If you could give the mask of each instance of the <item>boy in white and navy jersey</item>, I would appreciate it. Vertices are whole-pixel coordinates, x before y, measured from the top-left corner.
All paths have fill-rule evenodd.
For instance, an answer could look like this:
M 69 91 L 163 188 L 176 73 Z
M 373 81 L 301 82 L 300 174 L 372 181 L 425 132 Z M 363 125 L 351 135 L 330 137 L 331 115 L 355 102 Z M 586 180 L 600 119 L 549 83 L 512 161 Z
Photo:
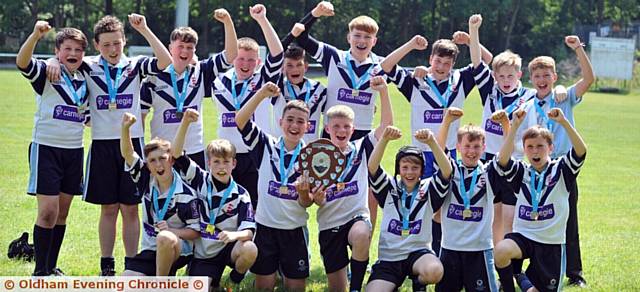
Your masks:
M 74 195 L 80 195 L 82 191 L 83 135 L 86 108 L 86 100 L 88 93 L 84 77 L 78 70 L 88 44 L 87 39 L 80 30 L 73 28 L 63 28 L 55 37 L 55 54 L 63 66 L 63 81 L 51 82 L 46 79 L 46 62 L 32 58 L 34 49 L 39 39 L 52 29 L 46 21 L 37 21 L 31 34 L 22 46 L 16 58 L 16 64 L 23 76 L 29 80 L 37 96 L 37 107 L 29 156 L 30 174 L 27 194 L 38 196 L 38 212 L 33 231 L 35 252 L 35 261 L 34 276 L 45 276 L 51 274 L 62 275 L 62 271 L 56 267 L 59 253 L 66 229 L 66 218 Z
M 528 113 L 521 109 L 514 114 L 512 126 L 499 153 L 497 161 L 499 174 L 504 177 L 505 183 L 509 183 L 516 192 L 513 198 L 504 198 L 505 203 L 515 204 L 516 213 L 514 217 L 513 232 L 509 234 L 495 247 L 496 266 L 504 292 L 515 291 L 512 277 L 511 260 L 529 258 L 531 262 L 525 274 L 534 286 L 528 291 L 561 291 L 566 265 L 565 247 L 567 222 L 569 215 L 569 198 L 577 177 L 586 155 L 586 144 L 559 108 L 553 108 L 547 113 L 547 117 L 564 128 L 573 146 L 564 156 L 551 160 L 550 153 L 554 152 L 553 135 L 547 128 L 535 126 L 525 131 L 522 142 L 529 164 L 511 158 L 515 134 Z
M 303 200 L 296 190 L 295 183 L 300 174 L 295 169 L 296 161 L 304 144 L 303 137 L 308 127 L 309 110 L 304 102 L 297 100 L 290 101 L 283 110 L 283 117 L 279 122 L 283 135 L 277 138 L 267 134 L 255 123 L 251 121 L 251 117 L 261 102 L 280 93 L 277 84 L 268 81 L 237 113 L 236 118 L 237 127 L 250 151 L 251 158 L 258 167 L 259 176 L 258 189 L 259 204 L 256 211 L 256 235 L 254 240 L 259 250 L 257 259 L 251 270 L 256 275 L 255 288 L 273 290 L 276 282 L 276 271 L 281 268 L 286 290 L 304 290 L 306 279 L 309 275 L 309 257 L 307 247 L 306 225 L 308 218 L 307 208 L 311 203 Z
M 319 206 L 316 217 L 318 224 L 320 249 L 328 281 L 328 289 L 332 291 L 342 291 L 349 285 L 349 291 L 360 291 L 369 261 L 369 253 L 372 230 L 368 205 L 368 180 L 367 163 L 375 144 L 386 127 L 393 124 L 393 115 L 389 98 L 387 93 L 381 93 L 381 119 L 380 124 L 374 131 L 356 141 L 351 141 L 350 137 L 354 131 L 354 111 L 346 105 L 335 105 L 326 112 L 325 130 L 329 133 L 331 140 L 342 152 L 346 158 L 346 163 L 342 174 L 337 180 L 337 184 L 326 188 L 324 199 L 316 199 L 315 203 Z M 387 84 L 382 76 L 375 76 L 371 81 L 373 90 L 387 92 Z M 347 264 L 351 273 L 349 284 L 347 279 Z M 351 257 L 347 251 L 351 248 Z
M 444 268 L 444 277 L 436 286 L 436 291 L 459 291 L 463 288 L 467 291 L 498 291 L 497 282 L 494 275 L 494 261 L 492 227 L 494 220 L 494 205 L 500 204 L 500 198 L 495 190 L 502 182 L 493 163 L 484 164 L 481 160 L 482 155 L 485 151 L 485 132 L 477 126 L 469 124 L 458 128 L 456 148 L 460 153 L 460 161 L 450 160 L 453 171 L 450 190 L 447 195 L 442 206 L 442 242 L 439 256 Z M 446 111 L 438 137 L 439 145 L 445 146 L 450 125 L 464 114 L 461 109 L 455 108 L 450 108 Z M 500 121 L 505 128 L 510 127 L 506 118 Z
M 152 47 L 157 58 L 152 58 L 141 56 L 130 58 L 124 56 L 123 49 L 126 42 L 123 24 L 114 16 L 104 16 L 94 27 L 94 45 L 101 54 L 97 56 L 86 57 L 80 68 L 87 81 L 92 141 L 86 169 L 83 199 L 88 202 L 101 205 L 101 212 L 98 232 L 100 241 L 102 276 L 115 275 L 115 262 L 113 258 L 113 251 L 118 213 L 122 213 L 123 225 L 123 239 L 125 250 L 125 260 L 136 255 L 140 231 L 138 209 L 141 198 L 129 174 L 124 171 L 124 161 L 120 154 L 120 125 L 124 113 L 132 113 L 139 121 L 141 116 L 140 101 L 140 88 L 142 80 L 147 76 L 159 73 L 171 63 L 171 56 L 164 46 L 148 27 L 144 15 L 131 14 L 128 21 L 138 32 L 142 34 Z M 141 123 L 135 123 L 132 128 L 132 141 L 137 153 L 141 156 L 143 132 Z
M 398 140 L 402 136 L 399 129 L 392 127 L 387 127 L 369 159 L 368 166 L 372 188 L 379 205 L 383 210 L 382 227 L 380 233 L 378 252 L 379 259 L 374 266 L 367 287 L 367 291 L 393 291 L 399 287 L 407 276 L 416 277 L 419 284 L 438 283 L 443 276 L 443 267 L 431 248 L 431 229 L 429 223 L 434 212 L 439 209 L 448 190 L 451 173 L 451 166 L 444 151 L 439 147 L 432 132 L 427 129 L 419 130 L 414 134 L 417 140 L 430 146 L 440 169 L 433 177 L 421 179 L 424 164 L 423 151 L 415 146 L 402 146 L 396 155 L 394 176 L 389 175 L 379 166 L 389 140 Z
M 125 161 L 125 169 L 130 175 L 142 196 L 143 228 L 142 251 L 133 257 L 126 261 L 123 276 L 174 276 L 177 270 L 186 265 L 192 256 L 193 250 L 193 240 L 197 237 L 200 231 L 198 201 L 194 190 L 185 183 L 173 168 L 174 160 L 171 154 L 171 143 L 161 139 L 154 139 L 144 146 L 145 161 L 135 152 L 130 135 L 130 127 L 136 123 L 136 117 L 130 113 L 125 113 L 122 120 L 120 146 L 121 154 Z
M 238 166 L 233 171 L 232 175 L 238 183 L 247 189 L 252 197 L 252 206 L 257 209 L 257 188 L 258 176 L 257 167 L 249 157 L 248 150 L 236 128 L 235 116 L 237 111 L 248 102 L 253 95 L 267 82 L 276 82 L 282 65 L 282 45 L 275 31 L 266 17 L 266 8 L 261 4 L 250 7 L 251 17 L 257 21 L 260 26 L 268 45 L 269 53 L 264 64 L 258 73 L 254 71 L 260 63 L 258 43 L 253 39 L 245 37 L 238 39 L 238 51 L 237 56 L 233 61 L 233 67 L 213 82 L 213 94 L 218 110 L 218 119 L 219 123 L 217 136 L 228 140 L 236 146 Z M 272 120 L 271 111 L 273 106 L 267 101 L 260 104 L 258 109 L 253 117 L 254 121 L 270 132 L 269 126 Z
M 248 192 L 231 177 L 232 170 L 236 166 L 235 153 L 235 146 L 227 140 L 219 139 L 211 141 L 206 148 L 208 160 L 208 172 L 182 152 L 189 125 L 200 120 L 196 111 L 192 109 L 187 109 L 177 132 L 172 150 L 176 162 L 175 166 L 183 179 L 196 190 L 200 203 L 200 235 L 195 241 L 194 256 L 189 269 L 189 276 L 207 276 L 211 278 L 211 286 L 215 288 L 220 287 L 220 282 L 225 266 L 231 267 L 230 279 L 232 283 L 239 284 L 246 272 L 253 264 L 257 256 L 257 249 L 252 240 L 255 229 L 254 215 Z
M 556 73 L 555 62 L 553 58 L 545 56 L 538 57 L 532 60 L 528 66 L 531 82 L 537 92 L 535 98 L 528 101 L 524 107 L 527 111 L 527 117 L 523 123 L 522 131 L 534 125 L 540 125 L 549 129 L 554 135 L 554 148 L 550 158 L 557 159 L 566 154 L 572 147 L 566 130 L 546 117 L 544 113 L 557 106 L 561 109 L 572 126 L 574 123 L 574 107 L 581 103 L 582 97 L 588 90 L 590 86 L 595 80 L 595 76 L 591 64 L 580 40 L 577 36 L 567 36 L 564 43 L 575 52 L 579 63 L 582 74 L 581 79 L 567 89 L 567 98 L 563 101 L 558 101 L 551 90 L 558 78 Z M 567 276 L 571 285 L 582 287 L 586 286 L 586 282 L 582 275 L 582 266 L 579 241 L 578 214 L 577 206 L 578 198 L 578 187 L 575 183 L 569 199 L 570 212 L 567 227 Z M 516 137 L 522 137 L 521 131 Z
M 211 96 L 210 87 L 214 79 L 225 70 L 231 67 L 228 60 L 234 60 L 237 54 L 237 42 L 235 30 L 232 19 L 227 11 L 223 9 L 217 9 L 214 13 L 214 17 L 225 25 L 225 51 L 191 65 L 198 39 L 198 34 L 189 27 L 176 28 L 171 34 L 169 48 L 173 61 L 172 65 L 157 75 L 148 77 L 144 82 L 141 92 L 141 100 L 143 121 L 152 106 L 154 110 L 150 126 L 151 132 L 151 137 L 158 137 L 169 141 L 174 138 L 184 112 L 189 108 L 202 112 L 202 102 L 204 97 Z M 205 160 L 202 118 L 190 127 L 185 147 L 186 154 L 201 167 L 205 169 Z

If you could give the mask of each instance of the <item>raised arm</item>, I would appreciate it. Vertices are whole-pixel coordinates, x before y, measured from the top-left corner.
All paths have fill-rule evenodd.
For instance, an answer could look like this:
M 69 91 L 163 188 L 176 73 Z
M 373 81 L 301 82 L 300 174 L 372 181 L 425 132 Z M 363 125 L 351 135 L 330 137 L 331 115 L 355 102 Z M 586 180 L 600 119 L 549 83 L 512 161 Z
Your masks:
M 571 141 L 573 147 L 576 153 L 579 157 L 583 157 L 586 153 L 587 150 L 585 142 L 576 130 L 565 117 L 562 111 L 558 108 L 553 108 L 548 112 L 548 117 L 561 125 L 566 131 Z
M 481 53 L 479 37 L 479 28 L 482 23 L 482 18 L 480 14 L 473 14 L 469 19 L 469 34 L 470 38 L 469 47 L 472 64 L 476 69 L 480 65 L 481 61 Z
M 370 156 L 368 160 L 368 170 L 370 175 L 375 174 L 379 167 L 386 148 L 389 141 L 394 140 L 400 139 L 402 136 L 401 130 L 393 126 L 385 127 L 381 137 L 378 142 L 374 147 L 374 149 Z
M 459 45 L 469 45 L 470 43 L 470 35 L 466 32 L 461 31 L 457 31 L 453 34 L 452 38 L 453 42 Z M 490 64 L 492 60 L 493 56 L 489 50 L 485 48 L 481 43 L 480 45 L 482 62 L 483 60 L 486 64 Z
M 511 158 L 514 148 L 514 140 L 518 129 L 522 123 L 526 115 L 526 111 L 521 108 L 513 113 L 512 123 L 508 132 L 504 140 L 503 145 L 498 155 L 498 164 L 503 167 L 507 166 Z
M 266 14 L 266 8 L 263 4 L 259 4 L 250 7 L 250 14 L 253 19 L 257 21 L 263 33 L 271 56 L 277 56 L 283 52 L 283 48 L 281 43 L 276 32 L 268 20 Z
M 375 130 L 374 134 L 377 140 L 381 137 L 384 130 L 388 126 L 392 126 L 394 122 L 392 106 L 390 100 L 387 84 L 383 76 L 375 76 L 370 80 L 371 88 L 379 92 L 380 94 L 381 113 L 381 118 L 379 126 Z
M 390 72 L 399 62 L 404 57 L 413 50 L 425 50 L 428 45 L 427 39 L 420 35 L 415 35 L 413 38 L 395 50 L 390 54 L 382 61 L 381 66 L 384 72 Z
M 225 38 L 225 58 L 228 62 L 232 62 L 237 56 L 238 51 L 237 42 L 237 36 L 234 24 L 228 11 L 223 8 L 214 10 L 214 18 L 218 21 L 224 24 Z
M 451 176 L 452 171 L 452 167 L 449 161 L 448 157 L 445 153 L 442 147 L 438 144 L 434 135 L 429 129 L 422 129 L 415 132 L 415 138 L 422 143 L 429 145 L 443 177 L 448 180 Z
M 51 26 L 45 21 L 37 21 L 34 26 L 34 30 L 23 44 L 20 49 L 16 58 L 16 64 L 19 68 L 23 69 L 27 68 L 34 51 L 36 45 L 40 38 L 42 38 L 50 29 L 51 31 Z
M 259 91 L 254 94 L 251 98 L 240 110 L 236 112 L 235 121 L 238 129 L 244 129 L 252 115 L 253 115 L 259 104 L 265 99 L 274 96 L 279 95 L 280 93 L 279 87 L 275 84 L 271 82 L 267 82 L 261 87 Z
M 171 148 L 172 156 L 176 159 L 183 155 L 183 151 L 185 140 L 186 134 L 191 123 L 195 122 L 199 119 L 199 114 L 196 110 L 188 108 L 185 112 L 182 119 L 175 137 Z
M 450 128 L 450 124 L 462 117 L 464 113 L 463 110 L 455 107 L 451 107 L 446 110 L 437 136 L 437 142 L 440 148 L 446 149 L 446 145 L 448 137 L 448 133 Z
M 130 113 L 126 113 L 123 115 L 121 131 L 120 148 L 121 155 L 124 159 L 127 165 L 132 165 L 135 161 L 138 156 L 134 151 L 133 145 L 131 139 L 130 132 L 130 128 L 136 121 L 136 117 Z
M 580 67 L 582 74 L 582 78 L 575 83 L 576 96 L 580 97 L 587 92 L 590 86 L 595 80 L 595 75 L 592 66 L 584 48 L 578 36 L 573 35 L 565 37 L 565 42 L 568 47 L 574 50 L 579 61 Z
M 147 41 L 152 48 L 155 56 L 158 60 L 157 66 L 160 70 L 164 70 L 172 61 L 171 55 L 167 49 L 157 37 L 150 29 L 147 25 L 145 16 L 137 14 L 128 15 L 129 22 L 133 28 L 141 34 Z
M 503 130 L 503 137 L 505 137 L 508 135 L 504 135 L 509 132 L 510 127 L 510 123 L 508 115 L 505 110 L 498 110 L 492 114 L 491 119 L 493 122 L 498 123 L 500 124 Z

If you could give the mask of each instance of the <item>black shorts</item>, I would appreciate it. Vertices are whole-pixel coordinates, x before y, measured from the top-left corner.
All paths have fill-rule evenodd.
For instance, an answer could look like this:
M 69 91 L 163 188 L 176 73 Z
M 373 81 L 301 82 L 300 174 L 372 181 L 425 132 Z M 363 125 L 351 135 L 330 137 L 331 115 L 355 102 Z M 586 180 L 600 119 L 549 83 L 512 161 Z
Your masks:
M 232 170 L 232 175 L 234 179 L 237 184 L 242 186 L 248 191 L 252 205 L 253 209 L 256 210 L 258 201 L 257 189 L 258 177 L 258 172 L 257 167 L 254 162 L 249 153 L 237 153 L 236 156 L 236 167 Z
M 265 226 L 257 223 L 257 227 L 254 242 L 258 249 L 258 255 L 255 263 L 251 268 L 251 272 L 258 275 L 270 275 L 276 272 L 280 267 L 285 277 L 292 279 L 306 279 L 309 275 L 309 258 L 307 246 L 308 237 L 305 233 L 304 227 L 300 227 L 290 230 L 277 229 Z
M 492 249 L 481 251 L 456 251 L 442 248 L 439 256 L 444 268 L 444 274 L 442 280 L 436 284 L 436 291 L 461 291 L 463 287 L 467 291 L 498 291 L 497 283 L 494 271 L 494 261 Z
M 212 279 L 212 286 L 217 287 L 219 286 L 225 267 L 229 267 L 233 269 L 235 265 L 231 258 L 232 251 L 235 245 L 235 242 L 226 244 L 226 245 L 215 257 L 204 259 L 192 258 L 188 273 L 189 276 L 206 276 Z
M 407 259 L 399 261 L 378 261 L 373 265 L 371 274 L 368 280 L 368 282 L 375 280 L 384 280 L 395 284 L 396 288 L 401 286 L 406 277 L 411 277 L 413 274 L 413 266 L 423 255 L 430 254 L 435 254 L 430 249 L 421 249 L 410 253 Z
M 132 258 L 125 262 L 125 270 L 128 270 L 137 272 L 142 273 L 147 276 L 156 276 L 156 251 L 148 250 L 144 250 Z M 187 256 L 180 256 L 173 264 L 170 269 L 169 276 L 175 276 L 177 270 L 187 265 L 191 261 L 192 255 Z
M 194 153 L 190 154 L 187 154 L 187 156 L 199 166 L 203 169 L 208 169 L 206 161 L 205 151 L 202 151 Z
M 324 265 L 326 274 L 338 271 L 348 265 L 349 261 L 349 257 L 347 247 L 351 247 L 348 240 L 348 236 L 352 226 L 359 221 L 365 221 L 371 228 L 371 223 L 367 221 L 367 217 L 359 216 L 345 224 L 331 229 L 323 230 L 319 232 L 319 238 L 320 251 Z
M 370 130 L 359 130 L 355 129 L 350 139 L 350 141 L 354 141 L 366 136 L 372 131 Z M 323 128 L 322 134 L 321 137 L 323 138 L 330 139 L 330 136 L 328 132 Z
M 505 239 L 511 239 L 518 245 L 522 252 L 523 259 L 529 258 L 530 263 L 525 273 L 533 285 L 540 291 L 560 291 L 562 288 L 562 282 L 564 278 L 566 267 L 566 256 L 564 244 L 545 244 L 534 241 L 527 238 L 521 234 L 517 233 L 510 233 L 505 235 Z
M 141 197 L 129 173 L 124 170 L 124 160 L 121 155 L 120 150 L 120 139 L 112 140 L 94 140 L 90 148 L 86 170 L 86 177 L 84 195 L 83 199 L 90 203 L 102 205 L 121 203 L 127 205 L 133 205 L 141 203 Z M 142 153 L 143 142 L 141 138 L 133 138 L 132 141 L 135 151 L 140 157 L 144 157 Z
M 82 174 L 83 154 L 83 148 L 68 149 L 44 145 L 32 142 L 29 147 L 29 161 L 30 173 L 27 193 L 31 195 L 37 195 L 35 194 L 57 196 L 60 192 L 72 195 L 78 195 L 82 194 L 83 184 Z

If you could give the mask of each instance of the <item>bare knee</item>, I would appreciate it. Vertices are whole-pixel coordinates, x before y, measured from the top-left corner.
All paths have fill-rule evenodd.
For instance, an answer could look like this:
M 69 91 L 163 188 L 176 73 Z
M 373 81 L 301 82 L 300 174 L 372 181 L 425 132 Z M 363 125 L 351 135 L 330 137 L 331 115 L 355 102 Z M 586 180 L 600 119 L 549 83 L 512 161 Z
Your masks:
M 440 282 L 443 276 L 444 270 L 443 265 L 439 262 L 430 262 L 425 265 L 425 266 L 420 272 L 420 280 L 425 283 L 431 284 Z
M 240 248 L 240 254 L 239 252 L 240 257 L 247 259 L 251 259 L 255 260 L 257 257 L 258 251 L 257 247 L 253 241 L 245 241 L 241 243 Z
M 178 246 L 179 240 L 175 234 L 169 231 L 165 230 L 164 230 L 159 233 L 158 234 L 156 238 L 156 242 L 158 250 L 163 249 L 163 250 L 167 250 L 174 249 L 177 244 Z
M 111 204 L 109 205 L 102 205 L 101 208 L 101 216 L 106 219 L 113 219 L 115 220 L 117 218 L 119 209 L 119 205 L 117 204 Z
M 58 215 L 58 211 L 54 208 L 47 206 L 45 206 L 38 211 L 38 215 L 37 222 L 39 226 L 49 228 L 53 227 L 55 225 Z
M 128 220 L 126 221 L 133 220 L 138 221 L 138 205 L 125 205 L 121 204 L 120 207 L 120 211 L 123 217 L 123 220 Z

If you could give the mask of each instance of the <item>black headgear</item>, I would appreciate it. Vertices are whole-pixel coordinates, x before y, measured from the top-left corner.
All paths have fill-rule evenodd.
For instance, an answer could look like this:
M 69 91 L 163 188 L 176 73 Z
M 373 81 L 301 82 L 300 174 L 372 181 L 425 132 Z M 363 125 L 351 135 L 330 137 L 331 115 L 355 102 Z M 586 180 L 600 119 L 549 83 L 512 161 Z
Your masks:
M 421 172 L 424 171 L 424 161 L 425 161 L 422 150 L 415 146 L 404 146 L 399 149 L 397 155 L 396 153 L 395 166 L 395 171 L 394 176 L 399 175 L 400 161 L 403 157 L 410 156 L 414 156 L 418 158 L 421 162 Z

